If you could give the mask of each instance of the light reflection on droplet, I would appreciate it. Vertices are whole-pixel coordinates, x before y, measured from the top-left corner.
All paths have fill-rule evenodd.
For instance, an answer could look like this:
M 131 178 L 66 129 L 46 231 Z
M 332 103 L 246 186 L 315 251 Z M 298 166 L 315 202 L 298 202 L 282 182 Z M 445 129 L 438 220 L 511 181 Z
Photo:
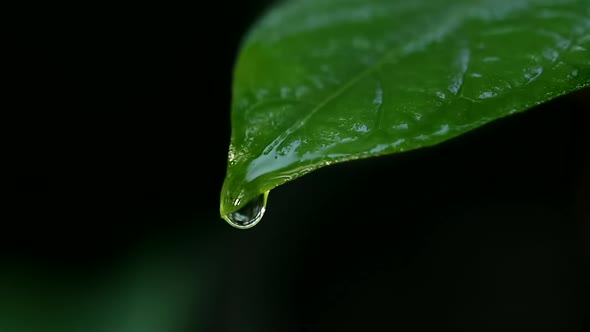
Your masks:
M 254 199 L 249 202 L 244 206 L 237 211 L 224 215 L 223 218 L 232 226 L 241 229 L 247 229 L 252 227 L 256 225 L 262 218 L 264 214 L 266 207 L 268 192 L 267 192 Z

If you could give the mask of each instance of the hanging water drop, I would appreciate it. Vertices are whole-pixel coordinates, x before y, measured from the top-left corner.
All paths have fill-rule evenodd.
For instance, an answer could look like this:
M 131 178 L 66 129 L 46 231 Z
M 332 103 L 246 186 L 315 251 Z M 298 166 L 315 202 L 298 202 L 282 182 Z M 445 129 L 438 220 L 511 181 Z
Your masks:
M 247 204 L 237 211 L 224 215 L 223 218 L 231 225 L 237 228 L 241 229 L 245 229 L 250 228 L 254 226 L 261 220 L 263 216 L 265 211 L 268 194 L 267 192 L 250 201 Z

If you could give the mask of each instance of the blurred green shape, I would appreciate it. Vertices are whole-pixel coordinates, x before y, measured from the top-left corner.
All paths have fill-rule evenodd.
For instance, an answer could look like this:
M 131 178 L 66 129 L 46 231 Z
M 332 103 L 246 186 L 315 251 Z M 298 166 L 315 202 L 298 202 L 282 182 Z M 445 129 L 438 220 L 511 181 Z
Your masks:
M 105 267 L 104 271 L 90 277 L 73 268 L 69 274 L 64 268 L 53 271 L 35 264 L 27 266 L 26 262 L 21 262 L 0 278 L 2 294 L 0 300 L 0 331 L 13 332 L 185 332 L 188 326 L 198 325 L 201 318 L 202 301 L 204 296 L 209 296 L 204 285 L 202 270 L 210 267 L 210 262 L 193 256 L 193 264 L 187 267 L 179 261 L 178 257 L 164 256 L 158 257 L 152 253 L 143 254 L 124 258 L 115 266 Z

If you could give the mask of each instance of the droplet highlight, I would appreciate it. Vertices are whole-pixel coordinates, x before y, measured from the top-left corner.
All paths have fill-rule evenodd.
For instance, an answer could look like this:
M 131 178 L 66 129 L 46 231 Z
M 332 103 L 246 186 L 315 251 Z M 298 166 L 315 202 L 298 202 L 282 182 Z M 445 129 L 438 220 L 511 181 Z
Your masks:
M 237 211 L 224 215 L 223 219 L 227 221 L 230 225 L 239 229 L 247 229 L 252 227 L 256 225 L 262 218 L 264 214 L 266 208 L 266 204 L 268 195 L 268 191 L 263 194 L 252 200 L 245 205 Z

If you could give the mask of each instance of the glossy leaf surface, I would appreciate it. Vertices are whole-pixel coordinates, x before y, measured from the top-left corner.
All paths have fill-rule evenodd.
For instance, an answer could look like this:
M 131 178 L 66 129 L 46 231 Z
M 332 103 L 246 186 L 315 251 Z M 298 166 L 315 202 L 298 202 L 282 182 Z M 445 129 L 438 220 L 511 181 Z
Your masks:
M 532 107 L 590 84 L 590 1 L 526 0 L 413 0 L 300 0 L 282 2 L 264 15 L 245 38 L 235 67 L 231 118 L 232 132 L 226 179 L 222 188 L 220 213 L 224 218 L 273 188 L 323 166 L 343 161 L 395 153 L 437 144 L 494 120 Z

